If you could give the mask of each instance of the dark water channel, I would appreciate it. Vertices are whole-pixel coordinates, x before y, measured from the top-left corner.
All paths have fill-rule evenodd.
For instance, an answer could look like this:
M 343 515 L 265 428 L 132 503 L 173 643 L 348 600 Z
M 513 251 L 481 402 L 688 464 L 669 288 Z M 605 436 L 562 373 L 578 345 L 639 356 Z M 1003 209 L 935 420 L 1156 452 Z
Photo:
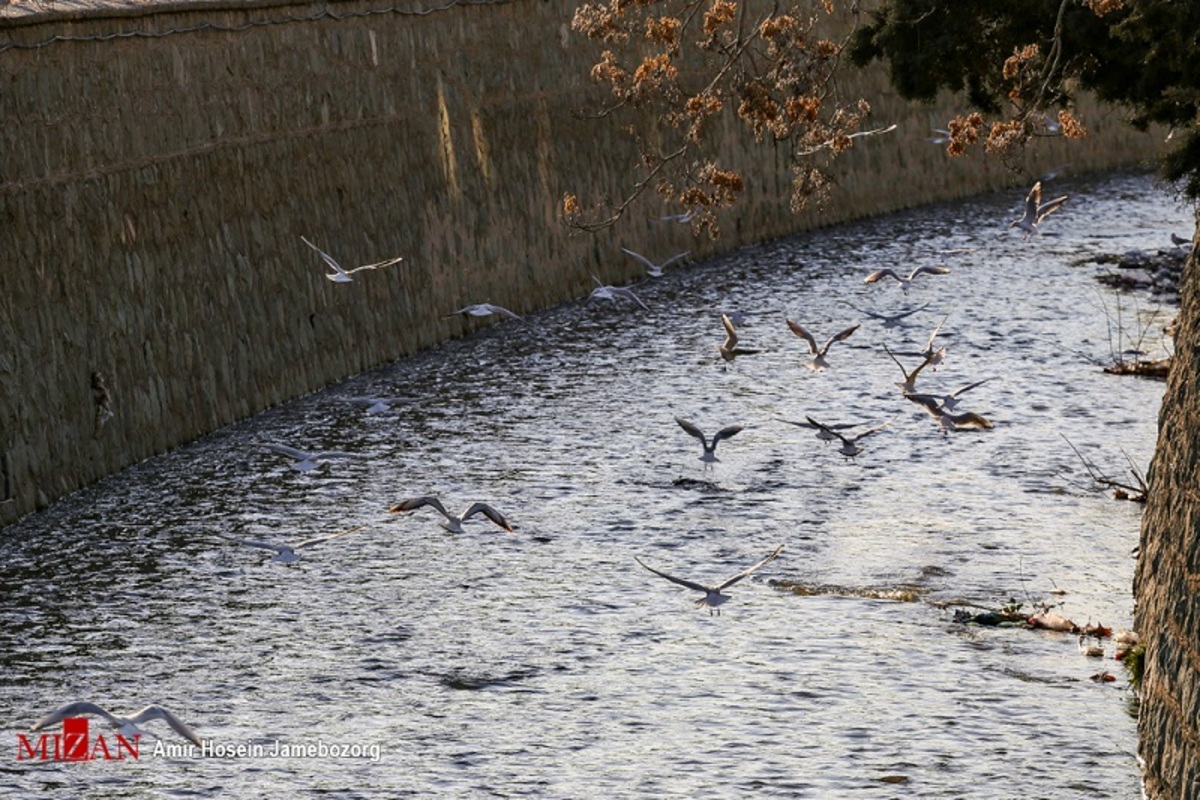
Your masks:
M 1153 359 L 1170 349 L 1161 332 L 1175 308 L 1145 293 L 1118 293 L 1096 281 L 1110 267 L 1078 262 L 1094 255 L 1170 247 L 1169 233 L 1191 234 L 1190 215 L 1142 174 L 1059 180 L 1071 199 L 1032 242 L 1005 228 L 1024 195 L 1019 191 L 911 211 L 739 251 L 635 287 L 650 310 L 602 301 L 570 303 L 519 322 L 505 322 L 267 412 L 122 473 L 0 532 L 0 718 L 6 731 L 0 781 L 6 796 L 250 797 L 255 796 L 538 796 L 1037 797 L 1139 797 L 1135 723 L 1126 675 L 1107 644 L 1104 659 L 1085 657 L 1074 635 L 959 624 L 955 607 L 1050 603 L 1073 620 L 1127 628 L 1141 508 L 1095 491 L 1070 443 L 1115 478 L 1150 462 L 1163 383 L 1104 374 L 1100 367 L 1134 344 Z M 17 763 L 16 737 L 56 705 L 81 698 L 124 712 L 160 702 L 221 747 L 358 745 L 359 756 L 154 756 L 144 740 L 138 762 Z M 895 387 L 902 374 L 883 350 L 920 351 L 942 317 L 946 363 L 919 376 L 918 389 L 946 391 L 988 377 L 960 406 L 985 415 L 996 428 L 946 434 Z M 719 581 L 782 545 L 782 556 L 729 591 L 720 617 L 691 606 L 697 594 L 643 571 L 633 558 L 696 581 Z M 451 536 L 429 509 L 389 516 L 393 501 L 436 493 L 455 511 L 484 499 L 514 523 L 513 536 L 477 517 Z M 828 422 L 888 422 L 852 461 L 788 420 L 809 416 Z M 862 328 L 829 350 L 830 370 L 814 374 L 784 318 L 800 321 L 821 340 L 857 321 Z M 310 548 L 291 566 L 224 536 L 288 543 L 361 525 L 365 530 Z M 268 442 L 357 454 L 303 474 L 265 447 Z M 764 350 L 725 366 L 717 354 L 723 310 L 745 312 L 741 344 Z M 871 269 L 944 263 L 952 273 L 918 278 L 907 297 L 896 284 L 863 284 Z M 711 474 L 675 414 L 710 432 L 737 422 L 746 429 L 719 445 Z M 878 312 L 929 305 L 891 328 L 847 305 Z M 351 397 L 405 397 L 387 412 L 367 413 Z M 161 722 L 149 723 L 165 744 L 184 742 Z M 1107 669 L 1115 682 L 1088 679 Z

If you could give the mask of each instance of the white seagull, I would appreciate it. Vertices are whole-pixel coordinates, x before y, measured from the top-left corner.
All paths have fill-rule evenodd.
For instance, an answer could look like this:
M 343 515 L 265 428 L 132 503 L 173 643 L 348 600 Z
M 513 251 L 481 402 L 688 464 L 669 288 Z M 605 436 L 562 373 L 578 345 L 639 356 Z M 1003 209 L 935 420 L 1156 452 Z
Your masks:
M 926 355 L 923 361 L 917 367 L 910 371 L 905 368 L 888 347 L 885 343 L 883 346 L 885 350 L 892 359 L 900 368 L 905 377 L 904 381 L 896 384 L 902 391 L 905 395 L 915 392 L 916 380 L 919 374 L 924 368 L 932 363 L 933 359 L 933 355 Z
M 923 265 L 915 268 L 906 276 L 902 276 L 890 268 L 883 268 L 873 271 L 864 279 L 864 283 L 875 283 L 889 277 L 897 281 L 906 295 L 914 280 L 922 274 L 939 275 L 950 274 L 950 268 L 943 265 Z
M 501 306 L 488 303 L 475 304 L 464 307 L 450 314 L 443 316 L 447 318 L 463 314 L 480 317 L 489 316 L 495 314 L 522 321 L 524 321 L 524 318 Z
M 852 458 L 864 451 L 857 445 L 858 441 L 890 425 L 890 420 L 882 424 L 852 436 L 847 436 L 841 433 L 832 426 L 823 425 L 810 417 L 806 417 L 807 421 L 812 425 L 839 439 L 842 443 L 839 452 L 848 458 Z
M 385 412 L 391 410 L 392 403 L 405 402 L 409 398 L 367 397 L 357 397 L 355 398 L 349 398 L 348 402 L 365 407 L 365 413 L 370 414 L 376 414 Z
M 788 326 L 795 335 L 804 339 L 807 343 L 813 358 L 806 366 L 813 371 L 822 371 L 830 366 L 825 358 L 829 348 L 833 343 L 848 339 L 860 326 L 856 324 L 836 334 L 819 347 L 813 335 L 801 325 L 787 318 L 786 322 Z
M 598 287 L 591 292 L 589 299 L 599 298 L 615 301 L 622 299 L 628 299 L 634 301 L 644 309 L 649 310 L 648 306 L 630 289 L 623 287 L 602 284 L 598 277 L 593 274 L 592 276 Z
M 654 278 L 662 277 L 664 268 L 681 259 L 690 254 L 690 250 L 675 255 L 660 263 L 656 264 L 646 257 L 629 249 L 622 247 L 622 251 L 638 260 L 646 267 L 648 276 Z
M 720 460 L 715 456 L 715 450 L 720 440 L 729 438 L 744 430 L 744 426 L 739 424 L 724 427 L 714 434 L 710 443 L 703 432 L 692 423 L 679 417 L 674 418 L 683 430 L 700 441 L 703 447 L 703 454 L 699 459 L 708 466 Z
M 270 560 L 276 562 L 287 564 L 300 560 L 301 555 L 296 551 L 324 542 L 344 536 L 367 527 L 365 524 L 337 533 L 308 539 L 292 545 L 278 545 L 256 540 L 239 539 L 234 537 L 222 535 L 223 538 L 248 546 L 274 551 L 276 555 Z
M 837 423 L 828 425 L 811 421 L 804 421 L 804 422 L 782 419 L 778 420 L 789 424 L 814 430 L 817 439 L 828 442 L 839 440 L 839 431 L 846 430 L 865 424 L 864 422 L 854 423 Z
M 944 434 L 953 431 L 963 429 L 989 429 L 994 428 L 994 424 L 983 416 L 973 412 L 953 413 L 942 406 L 940 397 L 928 394 L 912 393 L 904 393 L 907 399 L 922 406 L 927 412 L 937 420 Z
M 333 269 L 334 273 L 326 273 L 326 277 L 333 282 L 344 283 L 353 281 L 352 274 L 365 270 L 374 270 L 393 265 L 402 261 L 402 257 L 389 259 L 372 264 L 364 265 L 348 270 L 343 268 L 335 259 L 301 235 L 303 242 L 318 253 L 327 265 Z
M 728 315 L 722 314 L 722 323 L 726 331 L 726 337 L 723 343 L 718 346 L 718 350 L 722 358 L 727 362 L 733 361 L 737 356 L 758 354 L 762 350 L 738 347 L 739 339 L 733 322 Z
M 295 462 L 290 466 L 298 471 L 307 472 L 318 468 L 321 463 L 334 459 L 356 458 L 356 454 L 334 451 L 312 452 L 301 450 L 280 444 L 272 443 L 265 446 L 274 452 L 291 457 Z
M 1048 216 L 1062 206 L 1069 196 L 1065 195 L 1041 203 L 1041 196 L 1042 188 L 1041 181 L 1037 181 L 1031 189 L 1026 198 L 1023 216 L 1009 223 L 1009 227 L 1019 227 L 1025 232 L 1023 238 L 1027 239 L 1036 234 L 1040 236 L 1039 224 Z
M 720 616 L 719 606 L 729 600 L 731 596 L 721 593 L 724 589 L 744 579 L 777 557 L 783 551 L 784 546 L 780 545 L 768 556 L 756 564 L 744 570 L 716 585 L 708 586 L 673 576 L 653 568 L 647 565 L 635 556 L 635 560 L 647 570 L 670 581 L 694 590 L 704 592 L 704 597 L 694 601 L 697 607 L 708 606 L 712 615 L 714 608 Z
M 90 715 L 100 716 L 123 736 L 127 737 L 146 734 L 137 725 L 153 720 L 162 719 L 177 733 L 199 747 L 204 747 L 200 737 L 188 726 L 167 710 L 157 705 L 148 705 L 130 717 L 120 717 L 91 702 L 81 701 L 63 705 L 44 717 L 31 727 L 31 731 L 36 732 L 47 728 L 71 717 Z
M 465 533 L 462 525 L 466 520 L 476 514 L 481 514 L 511 534 L 513 529 L 501 513 L 488 504 L 481 502 L 472 503 L 461 515 L 455 515 L 447 511 L 438 498 L 430 496 L 424 496 L 405 499 L 393 505 L 388 509 L 392 513 L 399 513 L 411 511 L 424 506 L 430 506 L 440 513 L 445 519 L 440 525 L 450 533 Z

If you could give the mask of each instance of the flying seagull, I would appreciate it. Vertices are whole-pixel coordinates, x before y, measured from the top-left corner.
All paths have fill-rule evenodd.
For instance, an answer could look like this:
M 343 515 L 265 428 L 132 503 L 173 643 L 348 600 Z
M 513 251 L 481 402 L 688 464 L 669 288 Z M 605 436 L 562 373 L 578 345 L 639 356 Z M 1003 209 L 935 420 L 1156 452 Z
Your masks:
M 300 560 L 301 556 L 297 551 L 324 542 L 344 536 L 363 529 L 367 525 L 362 525 L 337 533 L 308 539 L 292 545 L 278 545 L 256 540 L 237 539 L 233 537 L 222 535 L 223 538 L 248 546 L 274 551 L 276 555 L 269 560 L 276 562 L 287 564 Z
M 854 423 L 836 423 L 827 425 L 813 421 L 809 417 L 809 421 L 804 422 L 782 419 L 779 421 L 789 424 L 814 430 L 817 439 L 828 442 L 839 440 L 839 431 L 847 430 L 865 424 L 864 422 Z
M 708 606 L 712 615 L 714 608 L 720 616 L 719 606 L 730 599 L 730 595 L 722 594 L 723 590 L 747 577 L 777 557 L 783 551 L 784 546 L 780 545 L 768 556 L 756 564 L 742 571 L 720 583 L 712 586 L 708 586 L 673 576 L 653 568 L 647 565 L 635 556 L 635 560 L 647 570 L 670 581 L 694 590 L 704 592 L 704 597 L 694 601 L 697 607 Z
M 335 451 L 315 452 L 304 451 L 284 445 L 272 443 L 265 446 L 272 451 L 292 458 L 296 462 L 291 465 L 293 469 L 303 472 L 307 472 L 318 468 L 321 463 L 334 459 L 356 458 L 355 454 Z
M 739 339 L 733 322 L 727 314 L 722 314 L 721 320 L 726 332 L 726 337 L 723 343 L 718 346 L 718 350 L 722 358 L 727 362 L 733 361 L 737 356 L 757 354 L 762 350 L 738 347 Z
M 975 382 L 967 384 L 947 394 L 927 393 L 923 393 L 918 395 L 931 397 L 938 401 L 939 405 L 947 411 L 954 411 L 958 404 L 960 395 L 991 380 L 991 378 L 986 378 Z M 908 393 L 910 394 L 917 395 L 917 393 Z
M 469 305 L 443 317 L 451 317 L 463 314 L 480 317 L 489 316 L 495 314 L 522 321 L 524 321 L 524 318 L 501 306 L 488 303 L 477 304 Z
M 915 268 L 906 276 L 902 276 L 890 268 L 883 268 L 873 271 L 864 279 L 864 283 L 875 283 L 889 277 L 897 281 L 906 295 L 914 280 L 922 274 L 939 275 L 949 274 L 951 270 L 943 265 L 923 265 Z
M 804 339 L 807 343 L 813 358 L 806 366 L 813 371 L 822 371 L 829 366 L 825 356 L 830 346 L 835 342 L 843 341 L 848 338 L 860 327 L 856 324 L 836 334 L 819 347 L 814 337 L 803 326 L 787 318 L 786 322 L 788 326 L 795 335 Z
M 411 511 L 426 506 L 430 506 L 442 515 L 445 519 L 440 525 L 450 533 L 465 533 L 462 524 L 475 514 L 481 514 L 510 533 L 514 530 L 501 513 L 488 504 L 481 502 L 472 503 L 461 515 L 455 515 L 447 511 L 438 498 L 430 496 L 423 496 L 405 499 L 393 505 L 388 509 L 392 513 L 399 513 Z
M 935 395 L 915 393 L 904 393 L 907 399 L 922 406 L 926 411 L 938 421 L 944 434 L 953 431 L 963 429 L 989 429 L 994 428 L 994 424 L 983 416 L 973 412 L 953 413 L 945 408 L 940 402 L 941 398 Z
M 690 250 L 675 255 L 660 263 L 656 264 L 646 257 L 629 249 L 622 247 L 622 251 L 638 260 L 646 267 L 648 276 L 654 278 L 662 277 L 664 268 L 681 259 L 690 254 Z
M 674 418 L 683 430 L 700 441 L 703 447 L 703 454 L 699 459 L 708 466 L 720 460 L 715 456 L 715 450 L 719 441 L 732 437 L 744 429 L 743 425 L 732 425 L 723 428 L 713 435 L 710 443 L 703 432 L 694 424 L 679 417 Z
M 864 450 L 857 445 L 858 441 L 890 425 L 890 420 L 882 424 L 852 436 L 848 436 L 841 433 L 832 426 L 823 425 L 810 417 L 806 417 L 807 421 L 812 425 L 837 438 L 842 442 L 839 452 L 848 458 L 853 458 Z
M 148 705 L 129 718 L 113 715 L 105 709 L 91 702 L 81 701 L 63 705 L 38 721 L 30 730 L 34 732 L 48 728 L 70 717 L 89 715 L 100 716 L 123 736 L 128 737 L 144 734 L 137 726 L 150 720 L 162 719 L 177 733 L 199 747 L 204 747 L 200 737 L 189 727 L 169 711 L 157 705 Z
M 1039 224 L 1048 216 L 1062 206 L 1069 196 L 1064 195 L 1045 202 L 1041 201 L 1042 183 L 1038 180 L 1031 189 L 1026 198 L 1023 216 L 1009 223 L 1009 227 L 1020 227 L 1025 233 L 1023 238 L 1027 239 L 1035 234 L 1040 235 Z
M 596 275 L 592 276 L 598 287 L 591 292 L 589 299 L 595 298 L 613 300 L 614 302 L 621 299 L 633 300 L 644 309 L 649 310 L 648 306 L 631 290 L 627 288 L 603 284 Z
M 333 282 L 344 283 L 353 281 L 352 274 L 365 270 L 373 270 L 393 265 L 402 261 L 402 257 L 389 259 L 372 264 L 364 265 L 348 270 L 343 268 L 335 259 L 301 235 L 303 242 L 318 253 L 325 263 L 335 271 L 331 273 L 326 273 L 326 277 Z
M 885 350 L 895 363 L 900 367 L 905 378 L 904 382 L 897 382 L 897 386 L 901 388 L 902 392 L 906 395 L 915 392 L 916 380 L 919 374 L 924 368 L 932 363 L 933 359 L 933 355 L 926 355 L 923 361 L 917 367 L 910 371 L 905 368 L 888 347 L 885 343 L 883 346 Z

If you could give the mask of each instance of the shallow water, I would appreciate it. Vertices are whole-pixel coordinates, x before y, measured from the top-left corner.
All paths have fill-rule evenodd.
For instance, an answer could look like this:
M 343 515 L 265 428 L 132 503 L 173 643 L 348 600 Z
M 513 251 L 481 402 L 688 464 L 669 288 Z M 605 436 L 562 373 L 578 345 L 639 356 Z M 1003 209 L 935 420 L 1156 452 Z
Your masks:
M 388 795 L 692 796 L 751 792 L 790 797 L 1139 797 L 1131 693 L 1119 662 L 1084 657 L 1072 635 L 967 626 L 953 621 L 955 604 L 1057 603 L 1068 618 L 1120 628 L 1131 625 L 1131 585 L 1141 508 L 1095 491 L 1068 441 L 1115 479 L 1150 463 L 1163 384 L 1100 371 L 1134 337 L 1151 358 L 1165 354 L 1160 329 L 1174 313 L 1144 293 L 1118 295 L 1095 280 L 1106 268 L 1076 263 L 1087 255 L 1169 247 L 1169 233 L 1190 233 L 1190 215 L 1142 175 L 1119 174 L 1059 182 L 1073 197 L 1032 242 L 1003 227 L 1024 197 L 1016 191 L 835 227 L 679 269 L 636 289 L 650 309 L 582 301 L 491 327 L 259 415 L 102 482 L 0 532 L 0 713 L 10 755 L 0 759 L 0 786 L 24 796 L 102 791 L 130 796 Z M 152 756 L 153 740 L 143 741 L 138 762 L 17 763 L 16 737 L 52 707 L 78 698 L 129 711 L 154 701 L 174 710 L 215 745 L 362 746 L 372 757 Z M 963 395 L 961 407 L 986 414 L 997 427 L 948 435 L 895 388 L 901 372 L 882 349 L 920 350 L 943 316 L 947 363 L 917 380 L 922 391 L 993 379 Z M 514 536 L 476 518 L 460 536 L 443 533 L 432 510 L 389 516 L 389 504 L 416 494 L 439 494 L 454 511 L 486 499 L 514 522 Z M 732 588 L 719 617 L 691 606 L 695 593 L 650 575 L 634 559 L 701 582 L 720 581 L 782 545 L 783 556 Z M 853 461 L 786 420 L 808 416 L 824 421 L 890 421 Z M 288 566 L 222 536 L 291 542 L 363 524 L 368 529 L 309 549 Z M 858 320 L 863 327 L 829 351 L 830 371 L 813 374 L 784 317 L 802 322 L 822 340 Z M 263 446 L 272 442 L 360 454 L 303 475 Z M 895 284 L 864 285 L 871 268 L 948 263 L 950 275 L 919 277 L 907 298 Z M 719 445 L 711 474 L 675 414 L 710 432 L 737 422 L 746 430 Z M 741 344 L 765 351 L 722 364 L 720 311 L 745 311 Z M 891 329 L 845 305 L 880 311 L 930 305 Z M 366 414 L 349 397 L 406 396 L 390 413 Z M 174 746 L 183 741 L 157 721 L 146 726 Z M 1117 676 L 1111 684 L 1088 680 L 1103 669 Z

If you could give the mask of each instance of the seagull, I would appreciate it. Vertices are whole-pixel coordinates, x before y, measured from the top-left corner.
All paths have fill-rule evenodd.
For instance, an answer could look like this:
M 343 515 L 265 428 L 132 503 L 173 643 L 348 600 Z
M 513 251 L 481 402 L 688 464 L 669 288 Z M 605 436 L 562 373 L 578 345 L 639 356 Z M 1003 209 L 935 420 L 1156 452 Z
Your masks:
M 698 607 L 708 606 L 712 615 L 714 608 L 720 616 L 719 606 L 730 599 L 730 595 L 722 594 L 723 590 L 747 577 L 777 557 L 785 547 L 781 544 L 768 556 L 756 564 L 744 570 L 714 586 L 708 586 L 673 576 L 653 568 L 647 565 L 635 556 L 635 560 L 647 570 L 670 581 L 694 590 L 704 592 L 705 596 L 694 603 Z
M 811 421 L 802 422 L 783 419 L 778 420 L 799 427 L 803 427 L 815 430 L 817 439 L 828 442 L 838 440 L 839 436 L 838 431 L 845 430 L 859 426 L 866 423 L 837 423 L 828 425 Z
M 711 444 L 706 438 L 704 433 L 692 423 L 679 417 L 675 417 L 676 421 L 685 432 L 701 441 L 703 448 L 703 454 L 699 459 L 708 466 L 720 460 L 715 456 L 715 450 L 719 441 L 732 437 L 744 429 L 743 425 L 733 425 L 722 428 L 712 437 Z
M 630 289 L 623 287 L 602 284 L 598 277 L 591 275 L 597 284 L 597 288 L 591 292 L 589 299 L 595 298 L 606 299 L 616 301 L 620 299 L 630 299 L 634 301 L 644 309 L 649 310 L 648 306 Z
M 968 429 L 989 429 L 994 428 L 994 424 L 983 416 L 973 412 L 953 413 L 943 407 L 938 396 L 928 394 L 910 393 L 906 392 L 904 396 L 909 400 L 922 406 L 932 416 L 938 421 L 942 428 L 943 435 L 953 430 Z
M 177 733 L 199 747 L 204 747 L 200 737 L 189 727 L 169 711 L 157 705 L 148 705 L 131 717 L 122 717 L 114 715 L 98 705 L 84 701 L 63 705 L 31 726 L 31 731 L 35 732 L 49 727 L 68 718 L 86 715 L 96 715 L 102 717 L 121 735 L 127 737 L 145 734 L 137 725 L 156 719 L 162 719 Z
M 860 325 L 856 324 L 836 334 L 819 347 L 814 337 L 804 328 L 799 324 L 787 318 L 786 322 L 788 326 L 795 335 L 804 339 L 808 344 L 811 354 L 815 357 L 805 366 L 814 371 L 822 371 L 829 366 L 825 356 L 830 346 L 835 342 L 842 341 L 850 337 Z
M 948 411 L 954 411 L 958 404 L 960 395 L 991 380 L 993 378 L 986 378 L 982 380 L 967 384 L 947 394 L 925 393 L 919 395 L 913 391 L 906 394 L 917 396 L 926 396 L 931 397 L 937 400 L 942 408 Z
M 683 224 L 690 224 L 700 213 L 700 209 L 690 209 L 685 212 L 677 214 L 664 215 L 659 218 L 662 221 L 671 221 Z
M 296 463 L 292 464 L 292 468 L 302 472 L 310 471 L 318 468 L 321 463 L 332 459 L 351 458 L 356 458 L 356 454 L 335 451 L 317 452 L 310 452 L 304 451 L 284 445 L 271 443 L 265 446 L 274 452 L 293 458 Z
M 922 363 L 911 371 L 905 369 L 905 368 L 888 347 L 885 343 L 883 346 L 885 350 L 892 359 L 901 369 L 905 377 L 905 380 L 896 384 L 902 391 L 905 395 L 915 392 L 915 386 L 917 377 L 924 368 L 932 363 L 932 355 L 926 355 Z
M 722 322 L 727 334 L 723 343 L 717 346 L 721 356 L 726 362 L 733 361 L 737 356 L 758 354 L 762 351 L 758 349 L 743 348 L 737 347 L 739 339 L 733 322 L 728 315 L 722 314 Z
M 393 258 L 372 264 L 365 265 L 348 270 L 344 269 L 335 259 L 301 235 L 302 242 L 317 252 L 327 265 L 333 269 L 334 273 L 326 273 L 326 277 L 333 282 L 344 283 L 353 281 L 352 274 L 360 271 L 377 269 L 393 265 L 402 261 L 402 257 Z
M 1184 247 L 1189 246 L 1193 243 L 1191 239 L 1178 236 L 1172 232 L 1170 235 L 1170 239 L 1173 245 L 1177 247 Z
M 491 506 L 482 502 L 477 502 L 468 507 L 461 515 L 455 515 L 447 511 L 438 498 L 430 496 L 422 496 L 403 500 L 391 506 L 388 510 L 392 513 L 408 512 L 424 506 L 430 506 L 440 513 L 446 519 L 440 525 L 450 533 L 465 533 L 462 524 L 475 514 L 482 514 L 499 526 L 512 534 L 513 529 L 503 515 Z
M 937 144 L 947 144 L 953 139 L 949 130 L 933 128 L 932 131 L 937 136 L 924 137 L 925 141 Z
M 673 256 L 663 262 L 656 264 L 644 256 L 638 253 L 622 247 L 622 251 L 635 258 L 639 261 L 646 267 L 648 275 L 653 278 L 662 277 L 664 268 L 681 259 L 690 254 L 690 251 L 686 251 Z
M 365 407 L 365 413 L 370 414 L 382 413 L 391 410 L 391 404 L 399 402 L 405 402 L 408 398 L 366 397 L 358 397 L 356 398 L 349 398 L 348 402 Z
M 845 304 L 862 314 L 881 321 L 884 328 L 893 328 L 903 319 L 928 308 L 930 303 L 914 308 L 891 314 L 880 313 L 862 309 L 849 302 L 845 302 Z
M 1058 209 L 1068 198 L 1068 194 L 1041 203 L 1041 194 L 1042 188 L 1041 181 L 1037 181 L 1031 189 L 1026 198 L 1023 216 L 1009 223 L 1009 227 L 1020 227 L 1025 233 L 1023 238 L 1027 239 L 1035 234 L 1040 235 L 1039 224 L 1049 215 Z
M 443 316 L 446 318 L 464 314 L 480 317 L 489 316 L 495 314 L 522 321 L 524 321 L 524 318 L 501 306 L 488 303 L 477 304 L 469 305 L 454 312 Z
M 864 283 L 875 283 L 885 278 L 890 277 L 896 280 L 900 285 L 905 294 L 907 294 L 913 281 L 921 274 L 940 275 L 951 273 L 949 267 L 942 265 L 929 266 L 924 265 L 914 268 L 905 278 L 890 268 L 883 268 L 873 271 L 864 279 Z
M 889 421 L 851 437 L 842 434 L 832 426 L 823 425 L 810 417 L 806 417 L 809 424 L 816 427 L 838 439 L 842 442 L 839 452 L 848 458 L 853 458 L 864 450 L 857 445 L 858 441 L 890 425 L 891 421 Z
M 367 525 L 363 525 L 337 533 L 308 539 L 292 545 L 278 545 L 256 540 L 246 540 L 222 535 L 223 538 L 245 545 L 274 551 L 277 555 L 269 560 L 276 562 L 287 564 L 300 560 L 301 556 L 297 551 L 314 545 L 344 536 L 363 529 Z

